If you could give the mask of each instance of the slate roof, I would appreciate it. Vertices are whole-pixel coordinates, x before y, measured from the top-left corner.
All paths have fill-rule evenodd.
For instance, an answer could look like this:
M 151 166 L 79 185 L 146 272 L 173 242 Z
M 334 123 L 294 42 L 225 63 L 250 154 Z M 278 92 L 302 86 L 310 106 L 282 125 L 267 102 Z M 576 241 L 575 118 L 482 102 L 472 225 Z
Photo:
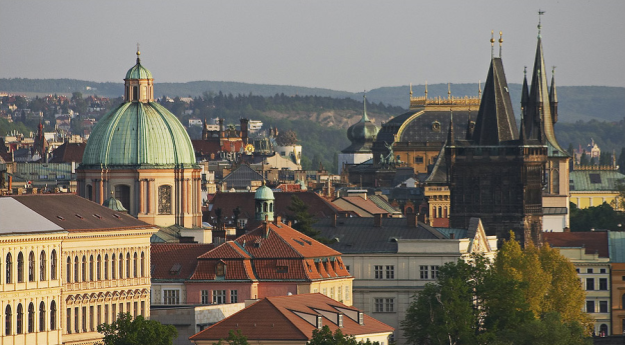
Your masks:
M 380 195 L 371 195 L 367 198 L 372 202 L 378 207 L 390 214 L 401 215 L 401 211 L 390 204 L 387 199 Z
M 576 170 L 570 172 L 570 191 L 617 191 L 617 183 L 620 179 L 625 181 L 625 176 L 616 170 Z
M 233 241 L 229 241 L 199 256 L 199 261 L 191 280 L 211 280 L 216 279 L 215 268 L 220 261 L 227 265 L 225 280 L 290 280 L 307 281 L 320 279 L 347 278 L 351 277 L 344 266 L 339 252 L 283 224 L 267 223 L 267 235 L 264 224 Z M 286 268 L 281 273 L 278 267 Z
M 210 327 L 190 337 L 191 341 L 204 340 L 216 341 L 227 338 L 229 330 L 239 330 L 247 337 L 249 342 L 262 341 L 307 341 L 312 338 L 313 330 L 317 329 L 316 320 L 318 316 L 322 316 L 322 325 L 327 325 L 333 333 L 338 327 L 338 314 L 343 313 L 343 326 L 341 330 L 344 334 L 359 336 L 378 333 L 393 332 L 393 328 L 365 314 L 363 326 L 358 323 L 358 309 L 345 305 L 319 293 L 284 296 L 268 297 L 240 311 Z
M 160 244 L 151 244 L 151 249 L 152 279 L 163 280 L 183 280 L 189 278 L 196 268 L 197 261 L 197 257 L 209 251 L 214 248 L 214 244 L 178 243 L 168 243 Z
M 222 182 L 227 183 L 227 188 L 244 189 L 252 185 L 252 181 L 262 181 L 264 180 L 263 176 L 259 173 L 250 168 L 249 166 L 244 164 L 223 178 Z
M 376 141 L 391 143 L 395 141 L 394 135 L 398 133 L 401 127 L 404 126 L 400 138 L 396 138 L 398 142 L 410 142 L 415 143 L 438 142 L 442 143 L 446 141 L 450 122 L 450 111 L 430 110 L 426 108 L 425 110 L 415 111 L 411 111 L 397 116 L 382 125 L 382 128 L 378 134 Z M 475 121 L 478 108 L 472 111 L 464 110 L 454 110 L 453 114 L 454 118 L 454 136 L 456 140 L 464 140 L 466 137 L 468 119 Z M 433 126 L 434 122 L 439 122 L 438 130 Z
M 366 213 L 375 215 L 376 214 L 380 214 L 384 215 L 389 212 L 377 206 L 374 202 L 369 199 L 365 199 L 360 196 L 346 196 L 334 200 L 332 204 L 336 204 L 338 200 L 339 201 L 343 201 L 347 204 L 340 206 L 342 209 L 356 212 L 360 216 L 365 216 Z
M 316 218 L 324 218 L 329 217 L 341 211 L 341 210 L 331 203 L 313 192 L 308 191 L 306 192 L 274 192 L 274 216 L 286 216 L 293 213 L 287 210 L 291 203 L 291 199 L 294 194 L 303 201 L 308 207 L 308 212 Z M 239 206 L 241 210 L 240 218 L 246 218 L 252 221 L 255 217 L 254 193 L 250 192 L 236 193 L 225 193 L 221 192 L 216 194 L 211 202 L 212 207 L 210 211 L 205 215 L 205 219 L 210 221 L 211 217 L 215 217 L 215 211 L 218 207 L 222 209 L 222 216 L 231 218 L 233 215 L 232 211 Z
M 327 245 L 343 254 L 366 253 L 393 253 L 397 252 L 397 242 L 393 239 L 441 239 L 446 237 L 436 229 L 423 223 L 419 222 L 417 227 L 408 227 L 406 218 L 383 218 L 381 227 L 375 227 L 373 218 L 337 218 L 337 227 L 333 227 L 332 220 L 326 219 L 320 220 L 312 226 L 321 232 L 321 236 L 331 239 L 338 239 L 338 242 Z
M 608 232 L 604 231 L 598 232 L 547 232 L 543 233 L 543 238 L 546 243 L 549 243 L 553 247 L 584 247 L 586 254 L 593 254 L 598 253 L 599 257 L 608 258 L 610 253 L 608 243 Z
M 118 213 L 108 208 L 73 194 L 36 194 L 32 195 L 12 196 L 6 198 L 12 198 L 46 219 L 60 227 L 71 232 L 104 230 L 111 229 L 152 228 L 155 227 L 128 215 L 123 213 Z M 2 222 L 12 222 L 11 217 L 20 217 L 20 214 L 9 214 L 8 218 L 3 218 Z
M 82 158 L 86 147 L 86 143 L 73 143 L 65 142 L 64 144 L 56 148 L 52 153 L 52 159 L 50 159 L 49 163 L 69 163 L 74 162 L 78 163 L 82 162 Z

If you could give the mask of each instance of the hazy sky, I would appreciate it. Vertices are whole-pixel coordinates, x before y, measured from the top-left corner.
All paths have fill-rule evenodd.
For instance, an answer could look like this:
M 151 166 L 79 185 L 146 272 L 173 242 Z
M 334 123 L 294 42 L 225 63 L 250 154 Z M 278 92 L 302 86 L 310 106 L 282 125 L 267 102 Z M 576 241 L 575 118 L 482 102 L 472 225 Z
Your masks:
M 203 80 L 294 85 L 352 91 L 388 86 L 429 83 L 467 83 L 485 79 L 490 57 L 490 31 L 503 31 L 503 60 L 509 82 L 522 82 L 523 66 L 532 67 L 536 44 L 538 9 L 544 10 L 542 33 L 546 64 L 557 66 L 557 85 L 594 85 L 625 86 L 625 0 L 504 1 L 500 0 L 478 1 L 455 0 L 421 1 L 319 1 L 152 1 L 30 1 L 0 0 L 0 78 L 69 78 L 85 80 L 122 82 L 125 72 L 134 64 L 137 41 L 141 44 L 142 62 L 153 73 L 156 82 L 181 82 Z

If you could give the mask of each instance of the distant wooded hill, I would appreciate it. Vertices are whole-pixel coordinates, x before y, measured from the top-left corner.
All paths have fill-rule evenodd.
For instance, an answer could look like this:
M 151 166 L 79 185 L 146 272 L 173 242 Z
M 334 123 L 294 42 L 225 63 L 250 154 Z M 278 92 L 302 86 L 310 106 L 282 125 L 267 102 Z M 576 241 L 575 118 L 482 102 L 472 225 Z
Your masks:
M 620 121 L 625 117 L 625 87 L 586 86 L 558 86 L 559 106 L 559 122 L 574 122 L 580 120 Z M 241 94 L 246 95 L 272 96 L 278 94 L 284 94 L 288 96 L 301 95 L 326 96 L 336 98 L 350 98 L 361 100 L 363 94 L 326 89 L 281 85 L 252 84 L 233 82 L 198 81 L 183 83 L 155 83 L 155 94 L 159 97 L 165 95 L 171 97 L 197 97 L 207 93 Z M 101 83 L 69 79 L 0 79 L 0 91 L 11 93 L 40 94 L 70 94 L 75 91 L 107 97 L 120 97 L 123 93 L 123 83 Z M 409 102 L 409 85 L 393 87 L 383 87 L 368 91 L 367 96 L 368 100 L 374 103 L 381 102 L 390 105 L 408 108 Z M 478 84 L 451 84 L 451 92 L 453 96 L 478 96 Z M 447 97 L 447 84 L 434 84 L 428 86 L 428 97 Z M 521 84 L 509 84 L 513 104 L 520 105 Z M 424 85 L 414 85 L 413 89 L 414 95 L 423 95 Z M 518 106 L 516 112 L 518 117 Z

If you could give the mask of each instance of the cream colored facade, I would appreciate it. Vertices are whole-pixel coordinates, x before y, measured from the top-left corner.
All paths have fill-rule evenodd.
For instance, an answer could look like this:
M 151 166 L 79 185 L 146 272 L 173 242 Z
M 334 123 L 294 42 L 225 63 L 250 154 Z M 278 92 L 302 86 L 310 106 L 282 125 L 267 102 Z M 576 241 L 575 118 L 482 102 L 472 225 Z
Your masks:
M 398 344 L 405 344 L 400 323 L 405 317 L 406 312 L 415 294 L 427 284 L 435 281 L 438 268 L 448 262 L 454 262 L 461 258 L 467 260 L 472 253 L 482 253 L 488 258 L 493 259 L 497 250 L 497 241 L 495 236 L 486 236 L 481 225 L 474 238 L 429 240 L 413 239 L 397 239 L 398 248 L 396 253 L 372 253 L 350 254 L 343 253 L 342 257 L 345 265 L 349 267 L 350 272 L 355 278 L 353 288 L 353 305 L 367 314 L 395 328 L 394 339 Z
M 120 312 L 129 313 L 134 317 L 141 314 L 148 319 L 150 307 L 150 236 L 159 229 L 152 227 L 147 227 L 142 229 L 136 229 L 105 231 L 71 232 L 63 243 L 62 254 L 64 288 L 62 292 L 63 304 L 63 342 L 67 344 L 92 344 L 101 339 L 101 335 L 97 332 L 97 325 L 101 323 L 111 323 Z
M 343 279 L 329 280 L 315 281 L 311 283 L 298 285 L 297 290 L 297 294 L 317 293 L 321 293 L 330 298 L 349 306 L 353 306 L 353 298 L 352 294 L 354 278 L 350 277 Z
M 21 234 L 11 234 L 0 236 L 0 306 L 1 310 L 0 344 L 4 345 L 33 344 L 60 344 L 62 339 L 62 325 L 60 321 L 62 301 L 61 292 L 62 287 L 61 256 L 61 244 L 67 233 L 64 229 L 42 233 L 25 235 Z
M 113 170 L 82 170 L 77 172 L 79 189 L 77 194 L 100 204 L 112 194 L 124 204 L 130 214 L 145 222 L 159 226 L 170 226 L 176 224 L 185 227 L 201 227 L 201 169 L 196 169 L 135 169 Z

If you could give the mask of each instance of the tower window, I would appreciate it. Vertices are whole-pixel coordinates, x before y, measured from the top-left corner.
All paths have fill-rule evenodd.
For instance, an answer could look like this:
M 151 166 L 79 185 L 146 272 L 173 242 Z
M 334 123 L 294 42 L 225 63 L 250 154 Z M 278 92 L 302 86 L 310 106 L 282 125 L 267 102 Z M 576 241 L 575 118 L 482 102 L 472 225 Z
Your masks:
M 161 185 L 163 186 L 159 186 L 158 192 L 159 204 L 158 213 L 161 214 L 171 214 L 171 186 L 167 185 Z
M 138 88 L 137 86 L 133 86 L 133 90 L 132 88 L 133 95 L 132 100 L 134 101 L 138 100 Z

